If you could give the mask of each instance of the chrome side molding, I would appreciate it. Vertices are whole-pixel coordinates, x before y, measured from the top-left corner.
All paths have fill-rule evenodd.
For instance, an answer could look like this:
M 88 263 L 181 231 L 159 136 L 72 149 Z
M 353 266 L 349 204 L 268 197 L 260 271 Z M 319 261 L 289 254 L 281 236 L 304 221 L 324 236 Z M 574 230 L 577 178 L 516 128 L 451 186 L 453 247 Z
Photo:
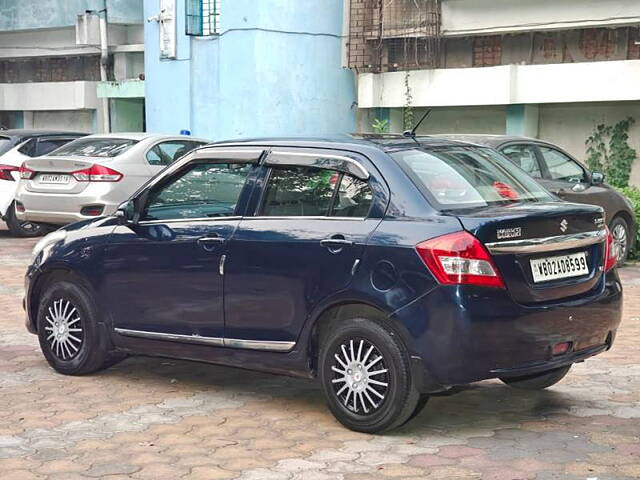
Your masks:
M 171 333 L 153 332 L 136 330 L 119 328 L 114 328 L 115 332 L 124 336 L 134 337 L 155 340 L 207 345 L 212 346 L 255 350 L 287 352 L 294 348 L 296 342 L 232 339 L 226 339 L 219 337 L 207 337 L 196 335 L 170 334 Z
M 215 337 L 206 337 L 195 335 L 172 334 L 168 333 L 143 331 L 118 328 L 114 328 L 116 333 L 126 336 L 144 338 L 153 340 L 170 341 L 188 343 L 201 344 L 224 347 L 224 342 L 223 338 Z
M 518 254 L 548 252 L 583 247 L 606 241 L 606 230 L 601 230 L 564 235 L 530 239 L 515 240 L 489 243 L 484 244 L 491 254 Z

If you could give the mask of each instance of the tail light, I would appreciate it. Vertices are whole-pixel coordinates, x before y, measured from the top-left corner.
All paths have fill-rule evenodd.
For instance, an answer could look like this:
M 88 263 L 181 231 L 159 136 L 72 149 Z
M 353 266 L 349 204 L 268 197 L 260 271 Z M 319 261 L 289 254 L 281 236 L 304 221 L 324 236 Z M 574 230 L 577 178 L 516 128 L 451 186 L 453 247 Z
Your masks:
M 617 265 L 617 253 L 615 248 L 612 233 L 605 226 L 607 234 L 605 247 L 604 264 L 604 268 L 605 272 L 610 270 Z
M 15 180 L 12 175 L 12 172 L 17 171 L 19 171 L 19 167 L 7 165 L 0 165 L 0 180 L 12 181 L 16 181 Z
M 117 182 L 124 178 L 122 174 L 110 168 L 100 165 L 93 164 L 91 167 L 73 172 L 71 173 L 78 182 Z
M 22 163 L 22 164 L 19 168 L 19 172 L 21 180 L 22 179 L 28 179 L 26 180 L 32 179 L 35 175 L 36 172 L 26 166 L 26 163 Z
M 416 246 L 416 250 L 438 282 L 447 285 L 459 285 L 463 284 L 490 287 L 505 288 L 504 283 L 489 253 L 479 240 L 468 232 L 463 231 L 441 236 L 421 243 Z

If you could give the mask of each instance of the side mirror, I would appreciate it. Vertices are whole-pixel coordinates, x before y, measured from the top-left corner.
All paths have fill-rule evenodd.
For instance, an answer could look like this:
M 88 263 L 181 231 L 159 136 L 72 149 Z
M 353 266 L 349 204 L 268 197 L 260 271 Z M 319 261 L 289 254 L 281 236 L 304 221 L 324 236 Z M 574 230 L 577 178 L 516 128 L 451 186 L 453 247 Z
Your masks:
M 118 219 L 121 224 L 133 224 L 137 223 L 136 217 L 136 209 L 134 200 L 129 200 L 119 206 L 115 213 L 115 217 Z
M 603 184 L 605 179 L 605 175 L 603 173 L 599 172 L 593 172 L 591 175 L 591 184 L 594 185 L 598 185 Z

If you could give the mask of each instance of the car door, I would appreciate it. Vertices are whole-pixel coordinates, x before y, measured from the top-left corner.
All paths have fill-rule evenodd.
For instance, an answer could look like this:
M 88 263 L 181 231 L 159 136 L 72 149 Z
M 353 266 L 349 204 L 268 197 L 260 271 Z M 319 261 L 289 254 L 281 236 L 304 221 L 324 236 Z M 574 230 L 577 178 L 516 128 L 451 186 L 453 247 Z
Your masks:
M 231 347 L 285 350 L 292 348 L 309 313 L 324 299 L 348 286 L 363 254 L 368 237 L 380 221 L 381 214 L 370 215 L 374 192 L 381 187 L 369 174 L 353 156 L 331 151 L 276 148 L 267 156 L 262 186 L 255 194 L 254 214 L 243 218 L 229 245 L 225 271 L 225 343 Z
M 181 162 L 151 184 L 136 197 L 138 222 L 117 227 L 106 248 L 104 291 L 117 331 L 128 335 L 221 345 L 224 332 L 223 289 L 221 271 L 228 242 L 239 223 L 249 189 L 247 180 L 262 154 L 262 150 L 246 150 L 242 153 L 221 150 L 214 153 L 199 152 L 197 158 L 189 157 L 188 162 Z
M 147 150 L 145 157 L 154 175 L 159 172 L 197 147 L 204 145 L 204 143 L 190 140 L 171 140 L 157 143 Z

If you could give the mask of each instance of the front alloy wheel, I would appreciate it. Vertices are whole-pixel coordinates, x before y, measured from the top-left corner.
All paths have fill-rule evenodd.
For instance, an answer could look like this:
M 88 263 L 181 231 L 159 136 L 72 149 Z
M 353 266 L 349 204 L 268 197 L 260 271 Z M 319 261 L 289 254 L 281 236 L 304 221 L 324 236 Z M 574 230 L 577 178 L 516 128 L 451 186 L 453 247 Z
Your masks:
M 623 219 L 618 217 L 611 223 L 611 232 L 613 239 L 613 246 L 615 250 L 617 264 L 620 265 L 626 260 L 629 246 L 629 241 L 628 228 L 626 223 Z
M 82 347 L 84 336 L 81 317 L 77 307 L 65 298 L 60 298 L 55 300 L 48 306 L 45 315 L 46 324 L 45 329 L 47 333 L 46 340 L 48 342 L 50 350 L 57 358 L 64 361 L 68 361 L 75 357 Z

